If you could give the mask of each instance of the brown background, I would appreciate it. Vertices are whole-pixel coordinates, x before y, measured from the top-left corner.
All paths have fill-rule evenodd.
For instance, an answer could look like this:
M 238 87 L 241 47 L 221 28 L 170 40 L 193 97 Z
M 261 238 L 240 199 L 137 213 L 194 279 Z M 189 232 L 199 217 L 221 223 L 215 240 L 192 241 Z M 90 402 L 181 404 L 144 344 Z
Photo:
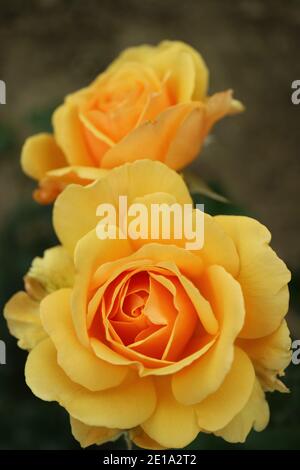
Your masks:
M 46 0 L 32 1 L 2 0 L 0 6 L 0 74 L 7 84 L 7 105 L 0 107 L 0 120 L 8 121 L 16 129 L 20 141 L 30 133 L 25 117 L 33 110 L 50 107 L 61 100 L 65 94 L 87 84 L 125 47 L 146 42 L 154 44 L 165 38 L 186 40 L 202 53 L 210 69 L 211 92 L 233 88 L 236 96 L 244 102 L 247 108 L 245 115 L 229 119 L 219 124 L 214 133 L 215 139 L 197 162 L 198 171 L 205 177 L 222 183 L 233 200 L 245 206 L 270 228 L 273 234 L 273 245 L 288 262 L 291 267 L 297 267 L 300 259 L 299 226 L 299 179 L 300 173 L 299 140 L 300 108 L 291 103 L 291 82 L 300 77 L 299 47 L 300 43 L 300 10 L 298 1 L 258 0 L 227 1 L 215 0 L 196 1 L 160 0 L 68 1 Z M 5 214 L 19 197 L 30 197 L 29 183 L 19 175 L 17 155 L 8 160 L 0 160 L 0 180 L 1 194 L 6 200 L 1 210 L 1 224 L 5 223 Z
M 51 109 L 62 100 L 65 94 L 88 84 L 124 48 L 142 43 L 156 43 L 164 39 L 180 39 L 189 43 L 202 53 L 210 70 L 210 93 L 233 87 L 236 97 L 243 101 L 247 109 L 243 115 L 229 118 L 216 125 L 211 142 L 194 165 L 195 170 L 204 178 L 220 187 L 233 202 L 237 203 L 269 227 L 273 235 L 273 246 L 294 272 L 294 294 L 290 317 L 290 322 L 294 337 L 300 337 L 300 330 L 297 281 L 300 277 L 299 206 L 299 179 L 300 175 L 299 140 L 300 106 L 291 104 L 291 82 L 300 78 L 300 6 L 298 0 L 241 0 L 233 1 L 211 0 L 194 1 L 190 0 L 84 0 L 28 0 L 0 0 L 0 78 L 7 83 L 7 104 L 0 107 L 0 129 L 4 142 L 0 148 L 0 232 L 6 233 L 7 225 L 23 209 L 24 200 L 31 211 L 39 210 L 31 200 L 32 182 L 22 175 L 19 165 L 20 148 L 25 138 L 36 131 L 47 129 Z M 22 266 L 15 269 L 9 285 L 5 285 L 4 296 L 17 289 L 16 273 L 23 273 L 28 262 L 26 257 Z M 5 245 L 1 250 L 11 252 L 11 258 L 17 255 L 13 247 Z M 10 268 L 2 263 L 2 271 Z

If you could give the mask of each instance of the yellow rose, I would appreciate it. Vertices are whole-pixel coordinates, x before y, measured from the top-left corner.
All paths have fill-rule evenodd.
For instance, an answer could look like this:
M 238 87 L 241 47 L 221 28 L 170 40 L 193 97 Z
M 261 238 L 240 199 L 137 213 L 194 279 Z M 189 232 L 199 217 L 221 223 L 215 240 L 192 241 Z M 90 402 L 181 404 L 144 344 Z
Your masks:
M 103 176 L 108 170 L 124 163 L 142 159 L 158 160 L 177 170 L 182 168 L 196 158 L 206 136 L 215 122 L 227 115 L 242 111 L 242 104 L 233 99 L 231 90 L 207 97 L 208 72 L 202 57 L 191 47 L 181 42 L 164 41 L 155 47 L 146 45 L 125 50 L 110 66 L 106 71 L 87 87 L 67 96 L 63 104 L 54 112 L 53 119 L 54 135 L 46 134 L 39 134 L 29 138 L 24 144 L 21 161 L 24 172 L 39 182 L 39 189 L 33 194 L 40 203 L 50 203 L 70 181 L 84 185 Z
M 44 332 L 44 338 L 36 337 L 26 363 L 25 375 L 27 383 L 35 395 L 46 401 L 57 401 L 70 413 L 73 436 L 84 446 L 116 439 L 126 429 L 136 445 L 146 448 L 179 448 L 188 445 L 200 432 L 213 433 L 231 442 L 243 442 L 252 428 L 259 432 L 265 428 L 269 419 L 269 410 L 265 397 L 265 391 L 287 391 L 279 377 L 290 362 L 290 345 L 289 332 L 284 318 L 288 310 L 290 272 L 269 246 L 270 232 L 253 218 L 234 216 L 205 217 L 205 242 L 201 250 L 189 251 L 184 248 L 184 240 L 165 240 L 99 239 L 96 235 L 96 207 L 101 203 L 116 204 L 119 195 L 127 195 L 130 202 L 159 202 L 187 204 L 192 201 L 181 176 L 162 163 L 146 160 L 124 165 L 111 171 L 107 176 L 88 186 L 71 185 L 57 198 L 54 209 L 54 225 L 62 246 L 46 253 L 46 258 L 35 263 L 29 274 L 31 290 L 44 288 L 40 308 L 40 324 Z M 14 297 L 7 305 L 5 315 L 13 333 L 20 339 L 29 332 L 22 320 L 23 310 Z M 70 257 L 74 259 L 75 277 L 73 282 Z M 12 328 L 20 316 L 18 332 Z

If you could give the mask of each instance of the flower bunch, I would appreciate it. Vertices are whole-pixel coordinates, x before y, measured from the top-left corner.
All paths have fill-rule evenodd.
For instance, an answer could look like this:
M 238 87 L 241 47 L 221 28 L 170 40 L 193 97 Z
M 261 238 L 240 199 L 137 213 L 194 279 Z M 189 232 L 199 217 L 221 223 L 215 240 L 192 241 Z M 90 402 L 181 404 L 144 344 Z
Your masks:
M 244 442 L 251 429 L 262 431 L 268 424 L 269 410 L 265 395 L 269 391 L 289 391 L 280 379 L 290 361 L 290 339 L 285 317 L 288 309 L 290 272 L 269 245 L 271 237 L 269 231 L 256 220 L 246 217 L 203 214 L 203 244 L 194 250 L 188 249 L 186 231 L 177 236 L 178 221 L 169 224 L 169 237 L 164 237 L 163 224 L 158 225 L 155 235 L 149 228 L 145 237 L 124 234 L 120 222 L 105 221 L 106 234 L 119 233 L 118 237 L 98 236 L 99 204 L 114 208 L 121 221 L 120 197 L 126 197 L 129 203 L 149 208 L 157 203 L 165 210 L 192 204 L 191 196 L 182 176 L 177 172 L 196 158 L 207 135 L 216 121 L 243 109 L 230 90 L 207 97 L 208 72 L 202 57 L 185 43 L 165 41 L 156 47 L 142 46 L 126 50 L 89 86 L 68 96 L 53 116 L 54 133 L 34 135 L 25 142 L 21 160 L 24 171 L 39 182 L 33 196 L 41 203 L 54 202 L 53 223 L 60 245 L 46 250 L 43 257 L 34 259 L 24 281 L 25 289 L 12 297 L 4 308 L 9 330 L 17 339 L 20 347 L 29 351 L 25 369 L 26 382 L 36 396 L 46 401 L 56 401 L 69 412 L 73 435 L 83 447 L 114 440 L 124 432 L 138 446 L 152 449 L 179 448 L 188 445 L 202 432 L 215 434 L 230 442 Z M 193 209 L 192 220 L 197 224 L 197 209 Z

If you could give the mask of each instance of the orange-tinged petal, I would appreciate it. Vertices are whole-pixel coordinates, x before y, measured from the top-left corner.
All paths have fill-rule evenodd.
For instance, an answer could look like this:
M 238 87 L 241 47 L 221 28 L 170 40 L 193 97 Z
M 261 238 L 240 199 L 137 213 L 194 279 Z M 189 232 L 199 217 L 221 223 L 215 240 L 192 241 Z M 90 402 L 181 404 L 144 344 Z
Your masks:
M 177 130 L 177 132 L 172 135 L 172 139 L 169 146 L 162 159 L 163 162 L 173 169 L 180 170 L 192 162 L 198 155 L 204 142 L 206 135 L 204 131 L 205 127 L 205 109 L 201 106 L 195 104 L 194 107 L 189 114 L 185 116 Z
M 202 294 L 188 278 L 181 274 L 177 267 L 174 263 L 164 262 L 159 265 L 168 269 L 176 274 L 180 283 L 182 285 L 195 309 L 198 314 L 199 318 L 205 329 L 209 334 L 214 335 L 218 332 L 218 322 L 210 305 L 210 304 Z
M 189 366 L 174 375 L 172 384 L 173 392 L 177 400 L 186 405 L 199 403 L 218 389 L 224 380 L 232 365 L 234 348 L 234 342 L 238 334 L 242 327 L 245 315 L 243 298 L 240 286 L 221 266 L 212 266 L 207 270 L 205 286 L 203 278 L 203 285 L 202 289 L 205 296 L 209 301 L 211 305 L 219 323 L 220 333 L 215 343 L 209 351 Z
M 194 112 L 198 114 L 197 104 L 192 103 L 181 104 L 170 107 L 160 113 L 158 117 L 153 121 L 149 121 L 141 125 L 132 131 L 117 144 L 108 151 L 103 157 L 101 164 L 103 168 L 112 168 L 123 164 L 127 162 L 133 162 L 142 158 L 152 160 L 164 161 L 171 143 L 176 136 L 178 132 L 181 132 L 181 127 L 187 116 Z M 191 134 L 188 126 L 184 125 L 182 134 L 182 138 L 188 138 Z M 189 147 L 185 146 L 184 151 L 190 152 Z M 194 121 L 191 121 L 189 125 L 194 126 Z M 183 154 L 182 158 L 186 158 Z
M 43 300 L 40 307 L 42 324 L 52 340 L 57 350 L 57 360 L 58 364 L 68 376 L 73 381 L 92 391 L 104 390 L 118 385 L 124 381 L 128 371 L 127 367 L 116 366 L 103 361 L 95 356 L 92 350 L 84 347 L 77 338 L 73 327 L 71 313 L 71 289 L 61 289 L 49 295 Z
M 157 403 L 156 408 L 152 416 L 145 421 L 141 426 L 149 437 L 163 446 L 173 448 L 179 448 L 184 447 L 193 441 L 201 429 L 197 424 L 196 414 L 193 406 L 186 406 L 176 401 L 172 393 L 170 378 L 165 377 L 161 377 L 156 379 L 155 383 L 157 391 Z
M 289 300 L 289 294 L 287 285 L 290 280 L 290 273 L 285 264 L 269 246 L 271 236 L 268 230 L 256 220 L 247 217 L 229 216 L 217 216 L 215 219 L 223 228 L 233 240 L 236 246 L 240 260 L 240 268 L 239 273 L 236 277 L 242 288 L 245 301 L 246 314 L 244 326 L 239 337 L 248 338 L 257 338 L 265 336 L 273 332 L 278 328 L 287 312 Z
M 124 357 L 122 348 L 119 344 L 118 352 L 113 350 L 102 342 L 95 338 L 91 338 L 91 345 L 96 355 L 106 361 L 119 365 L 131 365 L 136 367 L 138 372 L 141 377 L 145 377 L 153 375 L 160 376 L 171 375 L 191 364 L 204 354 L 212 347 L 216 340 L 216 338 L 209 337 L 204 339 L 203 342 L 193 354 L 175 363 L 169 362 L 170 361 L 157 360 L 153 358 L 148 358 L 145 356 L 136 352 L 132 353 L 132 359 Z
M 54 201 L 59 194 L 63 191 L 66 186 L 73 183 L 82 185 L 83 186 L 87 185 L 107 175 L 107 170 L 90 167 L 68 166 L 56 170 L 48 171 L 39 182 L 39 187 L 33 192 L 34 199 L 41 204 L 48 204 Z
M 202 273 L 202 265 L 199 259 L 191 253 L 175 246 L 162 245 L 156 244 L 149 244 L 144 246 L 127 258 L 110 263 L 100 267 L 95 273 L 92 286 L 94 288 L 106 281 L 112 274 L 116 277 L 123 270 L 139 266 L 140 265 L 149 268 L 154 265 L 156 270 L 162 269 L 167 270 L 177 276 L 192 302 L 206 331 L 211 334 L 216 334 L 218 327 L 218 323 L 210 306 L 208 301 L 204 298 L 194 284 Z M 98 304 L 104 291 L 104 286 L 96 302 Z M 161 282 L 168 282 L 161 275 Z
M 68 411 L 70 415 L 88 425 L 112 428 L 128 429 L 139 425 L 147 419 L 153 413 L 156 403 L 156 394 L 152 379 L 148 378 L 137 378 L 108 390 L 92 392 L 73 382 L 69 379 L 58 365 L 56 359 L 56 351 L 50 339 L 46 339 L 38 344 L 30 353 L 26 362 L 25 373 L 26 382 L 36 396 L 46 401 L 57 401 Z
M 231 368 L 218 390 L 214 393 L 210 395 L 200 403 L 195 405 L 198 423 L 201 429 L 213 432 L 226 426 L 244 407 L 248 401 L 252 392 L 255 378 L 255 374 L 253 366 L 247 355 L 240 349 L 235 346 L 234 359 Z
M 227 90 L 227 91 L 215 93 L 215 94 L 207 98 L 205 102 L 205 116 L 204 125 L 202 131 L 204 136 L 208 134 L 215 123 L 220 120 L 227 115 L 235 114 L 243 111 L 244 109 L 243 105 L 239 101 L 232 99 L 232 90 Z
M 21 160 L 21 165 L 24 172 L 29 176 L 37 180 L 43 178 L 48 171 L 63 167 L 67 164 L 66 159 L 62 151 L 57 144 L 54 138 L 51 134 L 41 133 L 27 139 L 22 149 Z
M 77 271 L 72 297 L 72 310 L 74 326 L 75 330 L 80 341 L 86 346 L 89 344 L 86 320 L 88 303 L 89 287 L 92 276 L 98 267 L 106 262 L 127 256 L 131 253 L 131 247 L 128 240 L 111 239 L 101 240 L 97 237 L 95 230 L 93 230 L 80 240 L 76 248 L 75 256 L 75 264 Z

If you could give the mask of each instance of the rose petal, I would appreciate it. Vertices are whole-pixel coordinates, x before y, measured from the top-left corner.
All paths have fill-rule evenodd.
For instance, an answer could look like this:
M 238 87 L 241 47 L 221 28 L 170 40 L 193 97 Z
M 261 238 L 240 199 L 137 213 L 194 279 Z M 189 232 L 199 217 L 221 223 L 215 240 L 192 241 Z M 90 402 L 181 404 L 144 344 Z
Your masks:
M 71 313 L 71 289 L 61 289 L 45 297 L 40 306 L 42 324 L 52 340 L 57 350 L 57 360 L 58 364 L 68 376 L 73 381 L 92 391 L 104 390 L 118 385 L 124 381 L 128 371 L 127 367 L 116 366 L 97 358 L 92 351 L 81 344 L 75 334 L 72 322 Z
M 72 307 L 74 327 L 78 337 L 83 344 L 88 345 L 89 341 L 87 333 L 87 308 L 91 277 L 96 270 L 98 266 L 104 264 L 109 261 L 124 257 L 131 253 L 131 247 L 128 240 L 111 239 L 101 240 L 97 237 L 95 230 L 93 230 L 80 240 L 77 246 L 75 254 L 75 265 L 78 273 L 76 277 L 72 297 Z
M 70 165 L 93 166 L 97 166 L 97 162 L 93 160 L 88 151 L 88 148 L 85 141 L 82 125 L 79 118 L 77 105 L 70 100 L 66 100 L 64 104 L 58 107 L 53 114 L 53 121 L 54 133 L 57 144 L 62 150 L 65 155 L 67 160 Z
M 26 362 L 25 373 L 26 382 L 36 396 L 46 401 L 57 401 L 68 411 L 70 415 L 88 425 L 112 428 L 128 429 L 137 426 L 146 420 L 154 412 L 156 401 L 156 393 L 151 378 L 138 378 L 111 389 L 103 391 L 92 392 L 73 382 L 67 377 L 56 361 L 56 351 L 50 339 L 46 339 L 38 344 L 30 353 Z
M 285 264 L 269 246 L 271 236 L 268 230 L 256 220 L 247 217 L 229 216 L 216 216 L 216 220 L 234 241 L 240 260 L 240 268 L 238 276 L 236 277 L 242 288 L 245 301 L 246 314 L 244 326 L 239 336 L 245 338 L 257 338 L 268 335 L 278 328 L 287 312 L 289 300 L 288 283 L 290 279 L 290 273 Z
M 158 162 L 152 162 L 147 160 L 143 160 L 131 164 L 127 164 L 113 170 L 106 176 L 93 184 L 86 187 L 76 186 L 69 186 L 57 199 L 54 208 L 53 220 L 55 229 L 58 236 L 64 246 L 72 252 L 78 240 L 97 225 L 100 219 L 96 215 L 96 209 L 100 203 L 108 203 L 113 205 L 116 209 L 118 219 L 119 201 L 119 196 L 128 195 L 128 205 L 130 205 L 135 198 L 159 191 L 172 194 L 180 204 L 191 203 L 191 199 L 188 191 L 180 175 L 170 169 L 166 166 Z
M 198 425 L 194 408 L 191 406 L 186 406 L 176 401 L 172 393 L 170 379 L 161 377 L 156 380 L 157 398 L 157 403 L 155 411 L 141 426 L 146 433 L 154 440 L 163 446 L 171 448 L 180 448 L 186 446 L 196 437 L 200 430 Z
M 73 437 L 79 442 L 82 448 L 85 448 L 91 445 L 100 445 L 105 443 L 109 441 L 113 441 L 119 438 L 122 432 L 118 429 L 111 429 L 104 427 L 89 426 L 74 418 L 70 416 L 70 421 L 72 433 Z
M 226 426 L 222 429 L 215 432 L 214 434 L 221 437 L 230 443 L 245 442 L 246 439 L 252 427 L 259 432 L 263 430 L 267 426 L 269 419 L 269 409 L 267 401 L 265 400 L 265 396 L 257 379 L 254 384 L 252 393 L 246 405 L 240 413 Z
M 276 377 L 278 376 L 284 375 L 284 371 L 291 361 L 291 342 L 290 333 L 286 321 L 283 321 L 277 330 L 269 335 L 261 338 L 253 339 L 238 339 L 237 343 L 249 356 L 253 362 L 256 372 L 264 390 L 269 391 L 277 390 L 281 392 L 288 392 L 288 390 L 284 384 Z
M 41 324 L 39 313 L 39 302 L 36 301 L 30 298 L 26 292 L 16 292 L 6 304 L 4 308 L 4 314 L 10 333 L 18 339 L 18 345 L 20 348 L 30 350 L 40 341 L 46 337 L 46 334 Z
M 215 431 L 226 426 L 241 409 L 245 406 L 249 399 L 253 388 L 255 377 L 254 369 L 250 360 L 246 354 L 240 349 L 235 346 L 234 359 L 231 368 L 218 390 L 214 393 L 210 395 L 200 403 L 195 405 L 199 427 L 207 431 Z
M 177 400 L 184 404 L 195 404 L 200 402 L 218 389 L 224 380 L 232 365 L 235 339 L 242 327 L 245 315 L 243 298 L 240 286 L 221 266 L 212 266 L 207 271 L 206 286 L 203 278 L 203 285 L 202 289 L 206 298 L 209 299 L 220 326 L 220 334 L 212 348 L 189 367 L 187 367 L 174 375 L 172 384 L 173 392 Z
M 41 133 L 27 139 L 22 149 L 21 160 L 21 165 L 25 174 L 37 180 L 43 178 L 48 171 L 62 167 L 67 164 L 64 154 L 57 144 L 54 138 L 51 134 Z

